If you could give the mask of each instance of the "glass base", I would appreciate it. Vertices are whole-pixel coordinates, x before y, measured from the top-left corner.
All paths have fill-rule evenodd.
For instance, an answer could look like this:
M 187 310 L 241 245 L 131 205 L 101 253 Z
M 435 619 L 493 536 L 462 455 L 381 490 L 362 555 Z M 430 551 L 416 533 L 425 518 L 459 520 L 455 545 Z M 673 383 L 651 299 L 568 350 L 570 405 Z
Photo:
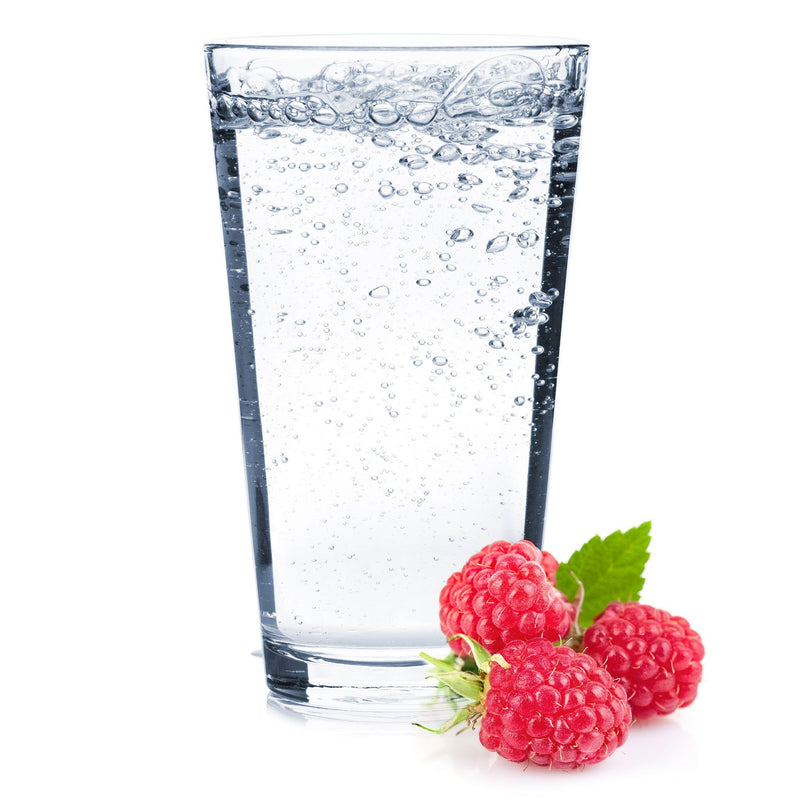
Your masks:
M 407 725 L 416 722 L 432 727 L 438 727 L 451 717 L 457 707 L 454 696 L 429 677 L 432 667 L 417 656 L 419 651 L 410 651 L 406 648 L 373 649 L 369 648 L 338 649 L 330 648 L 301 649 L 293 646 L 269 642 L 264 646 L 267 685 L 270 691 L 269 705 L 305 717 L 375 723 Z M 435 657 L 443 658 L 449 649 L 439 647 L 425 650 Z

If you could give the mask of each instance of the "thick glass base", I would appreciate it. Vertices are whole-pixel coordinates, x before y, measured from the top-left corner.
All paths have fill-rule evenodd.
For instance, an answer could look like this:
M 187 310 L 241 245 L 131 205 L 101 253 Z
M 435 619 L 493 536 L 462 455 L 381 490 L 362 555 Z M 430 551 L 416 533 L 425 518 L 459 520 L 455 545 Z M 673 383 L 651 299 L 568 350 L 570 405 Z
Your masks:
M 407 648 L 320 648 L 308 649 L 269 642 L 264 646 L 267 684 L 270 691 L 269 704 L 305 717 L 397 724 L 409 724 L 417 722 L 436 728 L 452 715 L 455 707 L 452 695 L 429 676 L 432 668 L 418 656 L 419 650 L 411 651 Z M 425 650 L 440 659 L 447 654 L 447 647 Z

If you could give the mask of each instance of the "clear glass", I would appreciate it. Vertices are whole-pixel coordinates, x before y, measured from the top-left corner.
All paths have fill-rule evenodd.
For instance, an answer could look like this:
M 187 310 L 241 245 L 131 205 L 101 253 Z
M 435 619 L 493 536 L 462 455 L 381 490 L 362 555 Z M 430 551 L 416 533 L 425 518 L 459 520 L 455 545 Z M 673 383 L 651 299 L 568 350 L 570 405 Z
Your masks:
M 208 79 L 232 313 L 267 680 L 274 702 L 312 714 L 420 720 L 439 715 L 420 650 L 442 655 L 448 651 L 438 623 L 438 594 L 447 577 L 481 546 L 498 539 L 542 541 L 560 332 L 588 48 L 576 43 L 463 38 L 384 37 L 379 45 L 373 40 L 246 40 L 206 46 Z

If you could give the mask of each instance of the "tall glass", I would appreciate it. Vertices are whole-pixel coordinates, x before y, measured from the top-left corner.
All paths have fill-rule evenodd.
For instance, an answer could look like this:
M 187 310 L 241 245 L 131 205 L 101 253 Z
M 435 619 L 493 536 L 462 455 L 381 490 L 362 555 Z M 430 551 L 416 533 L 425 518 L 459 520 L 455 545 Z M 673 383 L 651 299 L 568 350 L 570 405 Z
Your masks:
M 519 40 L 435 40 L 424 37 L 327 40 L 323 38 L 230 41 L 206 46 L 214 141 L 230 292 L 267 680 L 275 702 L 313 714 L 425 718 L 424 705 L 435 693 L 418 652 L 446 653 L 438 621 L 438 594 L 448 575 L 490 540 L 542 539 L 564 289 L 588 48 L 581 44 Z

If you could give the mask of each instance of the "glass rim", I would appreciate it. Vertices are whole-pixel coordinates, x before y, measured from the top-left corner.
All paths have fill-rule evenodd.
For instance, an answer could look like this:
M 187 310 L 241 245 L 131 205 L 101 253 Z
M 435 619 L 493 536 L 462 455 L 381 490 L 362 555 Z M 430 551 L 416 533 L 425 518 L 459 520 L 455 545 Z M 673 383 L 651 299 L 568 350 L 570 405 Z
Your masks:
M 296 50 L 325 51 L 439 51 L 548 49 L 568 47 L 588 48 L 589 44 L 583 40 L 557 37 L 487 34 L 388 34 L 384 33 L 366 34 L 341 34 L 330 33 L 306 35 L 293 34 L 287 35 L 224 38 L 205 43 L 204 47 L 208 51 L 232 49 L 273 50 L 279 51 Z

